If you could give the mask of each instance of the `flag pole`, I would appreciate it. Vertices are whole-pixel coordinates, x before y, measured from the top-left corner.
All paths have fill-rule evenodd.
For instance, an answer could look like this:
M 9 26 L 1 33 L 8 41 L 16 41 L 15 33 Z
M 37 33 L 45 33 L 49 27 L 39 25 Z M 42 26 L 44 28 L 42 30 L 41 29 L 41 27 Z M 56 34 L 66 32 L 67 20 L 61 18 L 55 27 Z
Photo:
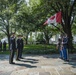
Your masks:
M 53 24 L 51 25 L 53 26 L 59 30 L 62 32 L 60 33 L 64 33 L 61 29 Z

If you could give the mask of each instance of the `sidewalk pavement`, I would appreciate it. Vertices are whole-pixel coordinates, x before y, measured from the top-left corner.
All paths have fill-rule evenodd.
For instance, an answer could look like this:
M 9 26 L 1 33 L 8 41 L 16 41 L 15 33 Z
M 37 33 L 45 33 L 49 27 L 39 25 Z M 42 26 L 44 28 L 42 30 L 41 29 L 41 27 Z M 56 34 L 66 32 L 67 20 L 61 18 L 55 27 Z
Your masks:
M 14 62 L 17 64 L 11 65 L 13 64 L 9 64 L 9 55 L 0 55 L 0 75 L 76 75 L 76 54 L 73 54 L 69 55 L 69 62 L 67 62 L 63 60 L 60 59 L 59 56 L 60 55 L 54 54 L 50 55 L 23 55 L 24 59 L 21 59 L 21 61 L 16 61 L 14 57 Z

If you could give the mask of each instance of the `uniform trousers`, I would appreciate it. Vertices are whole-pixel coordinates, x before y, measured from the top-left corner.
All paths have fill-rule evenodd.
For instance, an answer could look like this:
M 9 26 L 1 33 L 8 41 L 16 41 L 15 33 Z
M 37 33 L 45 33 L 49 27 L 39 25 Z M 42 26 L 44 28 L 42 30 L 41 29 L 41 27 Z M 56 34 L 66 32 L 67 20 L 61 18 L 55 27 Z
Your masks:
M 11 50 L 10 51 L 9 62 L 10 64 L 11 62 L 12 64 L 13 60 L 15 53 L 15 49 Z

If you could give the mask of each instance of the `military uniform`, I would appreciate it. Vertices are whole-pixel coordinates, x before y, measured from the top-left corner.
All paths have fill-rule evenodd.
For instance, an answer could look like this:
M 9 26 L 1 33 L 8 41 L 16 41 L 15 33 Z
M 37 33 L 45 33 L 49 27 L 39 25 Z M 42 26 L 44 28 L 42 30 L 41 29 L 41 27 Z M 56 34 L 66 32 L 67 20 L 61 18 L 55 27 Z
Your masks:
M 17 40 L 17 56 L 16 60 L 19 60 L 21 48 L 21 42 L 19 38 Z
M 0 40 L 0 51 L 2 51 L 2 42 Z
M 13 60 L 16 49 L 16 41 L 15 37 L 11 37 L 10 40 L 10 52 L 9 63 L 12 64 L 13 64 Z
M 4 40 L 3 45 L 3 50 L 6 51 L 6 42 Z
M 22 54 L 23 48 L 23 39 L 19 38 L 17 40 L 17 60 L 19 60 L 19 58 L 22 58 Z
M 21 47 L 20 58 L 22 58 L 23 47 L 24 47 L 23 39 L 21 39 Z

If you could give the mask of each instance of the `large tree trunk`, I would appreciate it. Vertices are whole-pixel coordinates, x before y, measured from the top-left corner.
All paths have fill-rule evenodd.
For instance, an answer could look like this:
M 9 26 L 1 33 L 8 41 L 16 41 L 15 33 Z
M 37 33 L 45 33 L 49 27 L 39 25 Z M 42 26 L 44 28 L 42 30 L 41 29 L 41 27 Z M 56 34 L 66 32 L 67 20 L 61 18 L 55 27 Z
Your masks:
M 70 24 L 71 20 L 71 16 L 70 18 L 71 14 L 69 17 L 68 10 L 68 8 L 66 8 L 66 12 L 65 10 L 64 14 L 62 13 L 64 21 L 63 25 L 62 26 L 65 33 L 67 34 L 68 38 L 68 50 L 72 50 L 71 51 L 72 54 L 73 44 L 72 42 L 73 40 L 71 29 L 71 22 Z
M 9 25 L 9 20 L 7 20 L 8 26 L 6 28 L 7 33 L 8 43 L 8 48 L 10 51 L 10 36 Z
M 8 49 L 10 50 L 10 35 L 7 35 L 8 39 L 8 47 L 9 45 Z
M 73 42 L 72 32 L 71 31 L 71 27 L 69 26 L 67 30 L 66 31 L 66 32 L 68 36 L 68 49 L 72 51 L 71 52 L 72 54 L 73 45 L 72 40 Z
M 68 17 L 64 20 L 66 21 L 63 29 L 66 34 L 67 34 L 68 38 L 68 49 L 70 52 L 70 49 L 72 54 L 73 45 L 72 40 L 73 42 L 73 38 L 72 35 L 70 22 Z

